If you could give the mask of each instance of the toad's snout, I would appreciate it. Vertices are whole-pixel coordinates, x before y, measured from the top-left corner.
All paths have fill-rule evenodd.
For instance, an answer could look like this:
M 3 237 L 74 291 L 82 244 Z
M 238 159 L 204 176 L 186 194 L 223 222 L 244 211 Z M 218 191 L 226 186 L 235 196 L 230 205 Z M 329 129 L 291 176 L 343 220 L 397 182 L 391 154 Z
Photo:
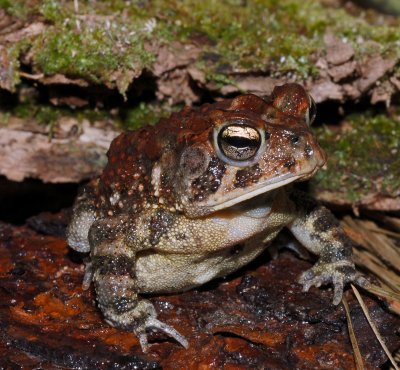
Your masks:
M 295 132 L 291 132 L 287 137 L 292 147 L 293 161 L 296 168 L 296 172 L 301 173 L 310 173 L 311 176 L 313 174 L 326 163 L 326 155 L 323 149 L 321 148 L 313 134 L 309 132 L 300 134 Z

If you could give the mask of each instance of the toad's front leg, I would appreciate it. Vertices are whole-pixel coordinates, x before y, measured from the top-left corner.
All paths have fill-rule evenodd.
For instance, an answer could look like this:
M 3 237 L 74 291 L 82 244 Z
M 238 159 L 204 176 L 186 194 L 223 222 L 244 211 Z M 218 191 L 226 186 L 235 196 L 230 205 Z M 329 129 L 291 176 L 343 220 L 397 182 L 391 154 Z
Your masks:
M 146 329 L 155 328 L 161 330 L 175 339 L 184 347 L 188 349 L 188 342 L 182 335 L 173 328 L 158 320 L 156 312 L 152 303 L 139 297 L 135 272 L 136 254 L 137 250 L 126 244 L 124 237 L 118 237 L 123 234 L 118 228 L 123 224 L 120 219 L 97 220 L 90 229 L 89 238 L 91 249 L 93 279 L 97 295 L 98 304 L 108 323 L 115 327 L 134 331 L 138 337 L 143 351 L 147 352 L 148 348 Z
M 318 287 L 324 284 L 332 283 L 334 286 L 334 294 L 333 303 L 336 305 L 340 303 L 343 294 L 344 284 L 352 282 L 362 285 L 367 284 L 367 280 L 360 275 L 356 270 L 352 258 L 352 242 L 341 227 L 338 221 L 327 208 L 320 205 L 301 192 L 293 192 L 292 198 L 297 206 L 296 218 L 287 226 L 297 239 L 308 249 L 315 254 L 319 256 L 317 263 L 310 269 L 305 272 L 300 276 L 299 281 L 303 286 L 303 290 L 306 291 L 313 285 Z

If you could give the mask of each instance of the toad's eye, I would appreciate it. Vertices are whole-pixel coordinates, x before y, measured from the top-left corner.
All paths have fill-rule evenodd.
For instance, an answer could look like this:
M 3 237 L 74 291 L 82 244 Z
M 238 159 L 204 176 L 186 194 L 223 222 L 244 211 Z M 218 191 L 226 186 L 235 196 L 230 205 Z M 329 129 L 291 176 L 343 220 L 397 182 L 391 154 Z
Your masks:
M 312 124 L 315 119 L 316 115 L 316 104 L 313 98 L 309 95 L 309 107 L 306 114 L 306 121 L 309 126 Z
M 220 150 L 226 157 L 234 161 L 245 161 L 254 157 L 257 153 L 261 145 L 262 141 L 260 133 L 254 128 L 249 126 L 237 124 L 232 124 L 222 128 L 217 137 L 217 143 Z

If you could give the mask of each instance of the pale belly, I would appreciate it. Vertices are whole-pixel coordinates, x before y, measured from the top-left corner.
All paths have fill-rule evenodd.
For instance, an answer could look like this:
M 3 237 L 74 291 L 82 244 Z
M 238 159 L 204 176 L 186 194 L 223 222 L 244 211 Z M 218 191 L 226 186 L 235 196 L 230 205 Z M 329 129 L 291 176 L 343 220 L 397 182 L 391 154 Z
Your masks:
M 144 293 L 169 293 L 187 290 L 205 283 L 217 277 L 224 276 L 242 267 L 257 257 L 276 236 L 290 218 L 290 213 L 286 213 L 285 197 L 275 196 L 274 200 L 278 203 L 278 207 L 273 208 L 261 197 L 238 207 L 233 207 L 226 211 L 218 212 L 204 220 L 184 220 L 188 238 L 183 242 L 166 237 L 160 245 L 150 251 L 138 252 L 136 266 L 136 274 L 139 292 Z
M 138 257 L 136 268 L 136 274 L 139 292 L 142 293 L 170 293 L 188 290 L 201 285 L 215 278 L 228 275 L 245 265 L 257 257 L 266 247 L 268 243 L 263 242 L 264 236 L 261 235 L 238 245 L 205 255 L 162 254 L 152 253 L 143 254 Z M 272 239 L 279 231 L 278 229 L 274 235 L 269 235 Z

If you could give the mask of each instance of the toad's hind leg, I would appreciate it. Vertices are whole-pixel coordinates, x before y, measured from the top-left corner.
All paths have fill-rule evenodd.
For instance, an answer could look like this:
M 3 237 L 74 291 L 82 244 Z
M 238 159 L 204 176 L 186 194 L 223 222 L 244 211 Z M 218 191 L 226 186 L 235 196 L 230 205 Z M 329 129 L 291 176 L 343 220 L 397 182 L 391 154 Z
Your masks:
M 156 312 L 152 303 L 138 297 L 137 280 L 135 274 L 136 252 L 132 246 L 128 247 L 120 229 L 123 224 L 120 218 L 99 220 L 94 223 L 89 232 L 89 239 L 91 247 L 93 279 L 97 295 L 98 304 L 104 315 L 107 322 L 113 326 L 128 330 L 133 330 L 138 337 L 143 351 L 147 352 L 148 348 L 146 329 L 155 328 L 160 330 L 171 336 L 187 349 L 188 345 L 187 340 L 173 328 L 158 320 Z

